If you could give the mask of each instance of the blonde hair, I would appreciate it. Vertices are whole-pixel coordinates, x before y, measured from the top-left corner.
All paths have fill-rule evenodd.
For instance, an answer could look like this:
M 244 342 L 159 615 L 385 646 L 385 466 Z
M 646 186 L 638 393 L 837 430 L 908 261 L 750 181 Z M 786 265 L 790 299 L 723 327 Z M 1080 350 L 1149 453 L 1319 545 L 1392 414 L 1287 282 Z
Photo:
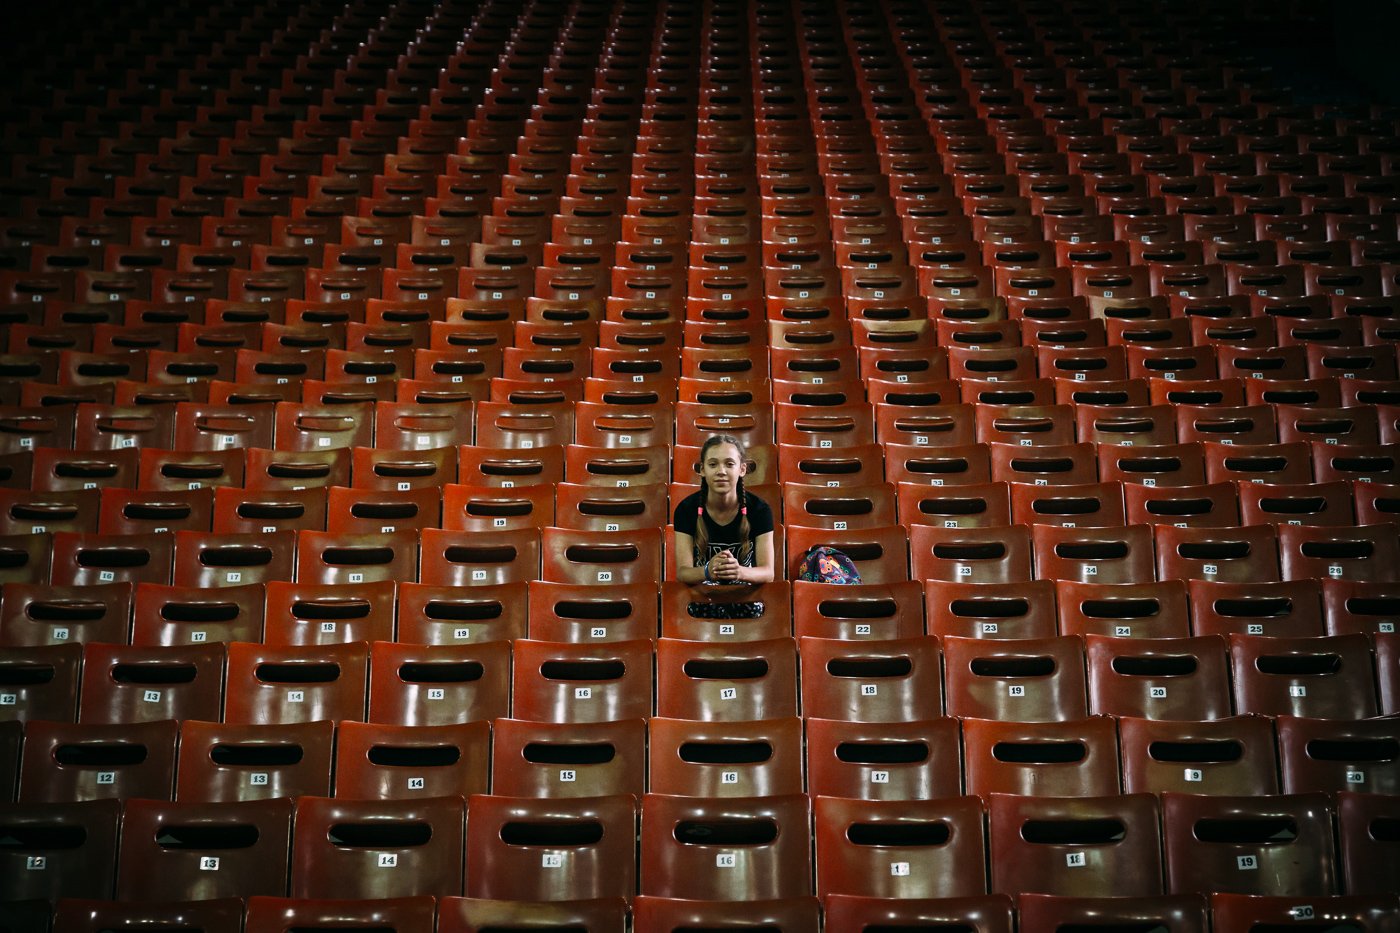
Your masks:
M 726 443 L 736 447 L 741 465 L 747 463 L 747 453 L 741 440 L 733 435 L 720 434 L 710 436 L 700 450 L 697 467 L 701 468 L 700 499 L 697 511 L 696 532 L 694 539 L 695 549 L 701 556 L 703 562 L 708 559 L 709 535 L 705 520 L 705 510 L 709 493 L 708 486 L 703 474 L 703 465 L 707 454 L 712 448 Z M 740 537 L 739 553 L 735 556 L 742 563 L 751 562 L 753 546 L 742 474 L 738 479 L 736 486 L 740 515 L 739 533 Z

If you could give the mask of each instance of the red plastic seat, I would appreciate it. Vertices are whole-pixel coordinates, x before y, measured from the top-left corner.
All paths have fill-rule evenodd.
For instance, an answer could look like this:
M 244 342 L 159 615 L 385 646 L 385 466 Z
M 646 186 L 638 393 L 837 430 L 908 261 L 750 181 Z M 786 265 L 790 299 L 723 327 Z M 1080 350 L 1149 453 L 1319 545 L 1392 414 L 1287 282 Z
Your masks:
M 802 721 L 794 717 L 735 722 L 708 722 L 655 717 L 649 725 L 649 790 L 654 793 L 713 798 L 728 797 L 755 797 L 799 793 L 803 791 Z
M 167 587 L 155 584 L 138 584 L 132 606 L 131 644 L 144 646 L 190 644 L 210 642 L 258 641 L 262 638 L 265 596 L 262 584 L 226 586 L 214 590 L 197 585 Z
M 857 723 L 812 717 L 807 720 L 807 768 L 809 791 L 814 795 L 880 800 L 918 800 L 961 794 L 961 755 L 958 721 L 949 717 L 906 723 Z
M 664 444 L 648 447 L 618 448 L 592 448 L 577 444 L 566 446 L 565 479 L 571 483 L 590 486 L 624 488 L 641 487 L 668 482 L 672 474 L 669 446 Z
M 935 448 L 890 443 L 885 445 L 887 481 L 901 485 L 906 483 L 939 486 L 991 483 L 990 455 L 987 445 L 977 444 Z
M 1113 795 L 1119 791 L 1118 742 L 1114 719 L 1102 715 L 1081 720 L 1043 723 L 1011 723 L 968 718 L 963 719 L 964 769 L 967 791 L 986 799 L 989 794 L 1002 793 L 1062 797 Z
M 711 930 L 816 929 L 821 911 L 816 897 L 798 897 L 758 900 L 698 900 L 686 898 L 669 898 L 641 895 L 636 899 L 633 909 L 634 928 L 679 933 L 686 930 L 705 929 Z
M 575 435 L 578 443 L 595 447 L 614 449 L 624 449 L 671 443 L 674 436 L 675 421 L 674 406 L 668 402 L 645 406 L 622 405 L 585 401 L 575 405 Z
M 1084 528 L 1037 524 L 1030 527 L 1037 579 L 1078 580 L 1082 582 L 1129 584 L 1149 582 L 1154 579 L 1152 542 L 1150 528 L 1142 525 L 1112 528 Z
M 170 449 L 173 445 L 175 411 L 169 406 L 122 406 L 79 403 L 75 414 L 73 450 L 110 450 L 128 448 L 145 448 Z
M 1180 527 L 1230 527 L 1240 523 L 1237 502 L 1240 494 L 1235 483 L 1218 482 L 1203 485 L 1158 487 L 1135 483 L 1126 483 L 1123 490 L 1126 509 L 1126 519 L 1129 524 L 1168 524 Z
M 175 532 L 172 580 L 175 587 L 228 588 L 246 586 L 278 580 L 291 580 L 295 573 L 296 532 L 288 529 L 260 533 L 222 534 L 199 532 Z
M 602 722 L 651 717 L 653 708 L 653 647 L 651 641 L 613 642 L 597 644 L 554 643 L 518 638 L 513 646 L 512 713 L 514 718 L 540 722 Z
M 591 584 L 630 583 L 647 580 L 659 580 L 662 576 L 662 538 L 660 528 L 637 529 L 625 532 L 579 531 L 555 527 L 543 529 L 541 539 L 542 559 L 541 578 L 549 582 Z
M 1319 794 L 1255 796 L 1247 797 L 1165 793 L 1161 795 L 1165 870 L 1168 889 L 1175 893 L 1225 892 L 1257 895 L 1326 896 L 1337 892 L 1336 856 L 1332 838 L 1333 807 L 1327 796 Z
M 949 636 L 943 639 L 945 677 L 944 694 L 949 715 L 1021 722 L 1064 721 L 1084 718 L 1088 714 L 1082 640 L 1071 637 L 1005 640 L 971 639 Z
M 310 494 L 334 485 L 349 485 L 353 455 L 352 449 L 342 448 L 308 451 L 287 451 L 253 448 L 246 451 L 245 485 L 248 492 L 280 492 L 285 495 Z M 216 492 L 215 529 L 220 531 L 220 506 L 225 500 Z M 320 501 L 324 503 L 324 492 L 320 493 Z M 318 527 L 324 527 L 324 514 L 321 523 Z M 240 510 L 241 518 L 246 513 Z
M 1179 528 L 1167 525 L 1158 525 L 1154 527 L 1157 559 L 1157 577 L 1162 580 L 1177 579 L 1248 583 L 1279 581 L 1277 543 L 1273 526 L 1255 526 L 1222 529 L 1206 528 Z
M 345 721 L 338 723 L 335 764 L 335 797 L 347 799 L 412 800 L 484 792 L 489 783 L 489 726 L 485 720 L 439 725 L 407 725 Z
M 74 899 L 63 899 L 54 908 L 54 922 L 59 928 L 79 933 L 97 933 L 104 930 L 123 930 L 138 929 L 143 925 L 165 925 L 199 930 L 205 933 L 240 933 L 243 923 L 243 902 L 236 897 L 193 902 L 136 903 Z M 47 922 L 48 907 L 45 903 L 44 912 Z
M 271 448 L 274 444 L 274 408 L 270 405 L 210 405 L 191 402 L 179 402 L 175 407 L 172 449 L 183 451 L 216 451 L 256 447 Z
M 833 720 L 901 722 L 936 718 L 942 714 L 942 695 L 938 643 L 921 636 L 907 639 L 849 642 L 825 638 L 802 638 L 800 644 L 804 716 Z
M 667 487 L 660 484 L 615 487 L 561 483 L 555 487 L 555 514 L 553 524 L 570 530 L 615 532 L 664 527 L 669 524 L 671 516 L 667 507 Z
M 1351 526 L 1355 524 L 1352 505 L 1352 491 L 1350 485 L 1340 482 L 1291 485 L 1275 485 L 1259 483 L 1239 483 L 1240 514 L 1244 524 L 1251 524 Z
M 1189 616 L 1186 589 L 1179 581 L 1168 581 L 1128 584 L 1085 583 L 1069 580 L 1059 580 L 1055 584 L 1059 634 L 1084 636 L 1098 634 L 1119 638 L 1152 638 L 1183 637 L 1189 634 Z
M 1354 930 L 1360 933 L 1390 933 L 1398 927 L 1391 890 L 1372 892 L 1372 896 L 1346 895 L 1308 898 L 1308 904 L 1300 905 L 1298 897 L 1288 895 L 1266 896 L 1226 893 L 1213 893 L 1210 897 L 1212 928 L 1218 933 L 1247 933 L 1272 927 L 1303 930 Z
M 1229 716 L 1232 710 L 1224 640 L 1215 635 L 1190 638 L 1121 638 L 1092 634 L 1086 637 L 1090 708 L 1094 713 L 1155 719 L 1204 720 Z
M 217 720 L 219 716 L 224 672 L 224 650 L 222 645 L 199 645 L 164 647 L 143 647 L 91 644 L 84 647 L 81 700 L 78 721 L 84 723 L 132 723 L 171 719 Z
M 1376 525 L 1337 527 L 1303 526 L 1288 524 L 1278 526 L 1279 548 L 1284 579 L 1344 579 L 1361 581 L 1400 582 L 1400 538 L 1395 524 L 1384 523 Z
M 1076 929 L 1088 930 L 1138 927 L 1155 929 L 1168 933 L 1205 933 L 1209 929 L 1207 906 L 1204 898 L 1192 895 L 1167 895 L 1155 897 L 1063 897 L 1041 894 L 1022 894 L 1017 899 L 1018 914 L 1025 929 L 1045 930 L 1049 933 L 1064 933 Z
M 319 930 L 363 927 L 378 928 L 401 933 L 432 926 L 435 910 L 434 898 L 426 896 L 399 897 L 380 899 L 351 899 L 338 897 L 328 899 L 267 897 L 251 897 L 247 899 L 246 930 L 262 933 L 292 933 L 297 930 Z
M 1098 527 L 1121 527 L 1125 524 L 1123 484 L 1115 482 L 1108 482 L 1073 486 L 1039 486 L 1020 483 L 1012 484 L 1012 521 L 1017 524 L 1046 525 L 1083 528 Z
M 849 555 L 861 574 L 862 581 L 870 583 L 896 583 L 908 580 L 908 545 L 905 531 L 900 525 L 879 528 L 838 531 L 815 528 L 793 527 L 787 532 L 786 547 L 788 556 L 787 577 L 794 580 L 799 574 L 801 562 L 810 548 L 824 545 L 838 548 Z
M 516 451 L 571 444 L 574 440 L 574 417 L 572 405 L 567 402 L 544 405 L 522 405 L 505 402 L 488 401 L 477 404 L 476 444 L 490 448 L 504 448 Z M 463 481 L 467 481 L 466 476 L 462 474 Z
M 498 586 L 535 580 L 539 575 L 539 532 L 529 528 L 495 532 L 487 539 L 477 538 L 478 531 L 441 531 L 433 527 L 420 532 L 421 552 L 418 578 L 428 586 Z
M 983 856 L 985 849 L 982 803 L 976 797 L 957 797 L 918 801 L 878 801 L 817 797 L 814 802 L 816 882 L 818 896 L 842 895 L 904 899 L 971 897 L 987 893 Z
M 1124 793 L 1176 791 L 1180 793 L 1241 796 L 1277 794 L 1279 787 L 1274 730 L 1267 717 L 1248 715 L 1198 721 L 1180 720 L 1152 720 L 1126 716 L 1119 718 L 1119 729 Z
M 1236 634 L 1296 637 L 1321 636 L 1324 630 L 1318 582 L 1309 580 L 1266 583 L 1230 583 L 1193 580 L 1189 582 L 1191 605 L 1192 631 L 1198 635 L 1224 635 Z
M 929 407 L 913 407 L 883 402 L 876 404 L 877 426 L 877 440 L 883 445 L 898 445 L 902 447 L 940 447 L 972 444 L 977 440 L 975 428 L 976 410 L 973 405 L 944 403 Z
M 83 586 L 118 582 L 170 584 L 174 541 L 172 535 L 160 533 L 130 534 L 91 534 L 60 532 L 53 535 L 50 579 L 53 584 L 65 586 Z
M 943 928 L 963 929 L 973 933 L 1011 933 L 1013 925 L 1011 899 L 1003 895 L 963 898 L 915 899 L 907 898 L 879 898 L 831 894 L 824 901 L 827 928 L 871 933 L 888 927 L 937 930 Z
M 841 404 L 805 405 L 794 402 L 782 402 L 774 405 L 774 417 L 777 443 L 780 449 L 795 448 L 840 449 L 865 446 L 875 443 L 875 424 L 873 410 L 865 400 L 858 398 Z
M 458 449 L 458 482 L 468 486 L 485 486 L 509 488 L 561 482 L 564 478 L 564 443 L 526 449 L 480 444 L 471 446 L 463 446 Z
M 1371 662 L 1368 639 L 1360 634 L 1297 638 L 1230 635 L 1230 648 L 1236 712 L 1352 720 L 1377 715 L 1378 708 L 1373 680 L 1366 675 Z
M 991 462 L 991 475 L 993 480 L 1034 485 L 1081 486 L 1098 482 L 1097 453 L 1094 445 L 1087 443 L 1039 446 L 1027 448 L 1009 444 L 992 443 L 988 445 Z
M 923 592 L 918 583 L 858 584 L 837 590 L 819 583 L 797 581 L 792 584 L 792 612 L 795 635 L 856 640 L 908 638 L 922 635 L 924 631 Z
M 791 638 L 721 644 L 711 644 L 663 638 L 656 642 L 656 714 L 663 717 L 709 721 L 736 721 L 779 718 L 798 715 L 797 647 Z
M 1397 632 L 1397 618 L 1400 614 L 1400 584 L 1365 582 L 1328 579 L 1320 585 L 1326 634 L 1337 635 L 1357 632 L 1375 635 Z
M 319 532 L 324 530 L 328 512 L 326 488 L 313 487 L 296 490 L 271 489 L 264 491 L 251 488 L 217 487 L 214 491 L 213 533 L 221 535 L 266 534 L 279 531 L 296 532 L 307 530 Z
M 169 800 L 173 790 L 178 726 L 172 721 L 80 725 L 35 721 L 27 723 L 24 730 L 24 753 L 19 778 L 17 799 L 22 802 L 47 803 L 133 797 Z
M 1308 448 L 1301 443 L 1286 444 L 1232 445 L 1211 442 L 1204 444 L 1207 481 L 1213 483 L 1232 481 L 1278 484 L 1306 484 L 1314 479 Z M 1328 481 L 1318 476 L 1318 482 Z
M 746 404 L 713 404 L 701 401 L 680 401 L 676 407 L 676 445 L 700 447 L 711 434 L 721 433 L 730 434 L 742 440 L 747 448 L 774 443 L 774 413 L 771 403 L 764 400 Z M 873 438 L 861 442 L 869 443 Z
M 1394 834 L 1388 830 L 1400 812 L 1397 796 L 1366 793 L 1343 792 L 1337 794 L 1338 853 L 1341 861 L 1342 880 L 1345 890 L 1353 894 L 1393 896 L 1400 871 L 1394 858 L 1396 846 Z
M 1360 525 L 1370 525 L 1396 521 L 1396 512 L 1400 509 L 1400 487 L 1393 484 L 1364 481 L 1353 481 L 1350 490 L 1354 498 L 1353 504 L 1356 523 Z
M 930 634 L 941 636 L 950 635 L 969 638 L 994 638 L 1009 639 L 1050 637 L 1056 634 L 1056 604 L 1055 583 L 1047 580 L 1007 583 L 961 583 L 930 580 L 925 582 L 926 606 Z
M 448 447 L 424 450 L 400 451 L 356 447 L 352 452 L 351 466 L 352 482 L 357 489 L 396 490 L 403 491 L 428 487 L 440 488 L 455 483 L 457 476 L 457 447 Z
M 292 853 L 291 896 L 299 898 L 392 898 L 418 895 L 455 896 L 462 891 L 465 805 L 462 798 L 453 796 L 414 801 L 345 800 L 303 796 L 296 803 L 296 833 Z
M 1038 893 L 1080 897 L 1148 897 L 1163 894 L 1158 801 L 1154 795 L 1138 794 L 1068 798 L 994 794 L 988 799 L 991 890 L 1007 893 Z
M 397 637 L 400 642 L 418 644 L 453 644 L 484 641 L 508 640 L 525 635 L 527 628 L 527 610 L 525 581 L 493 585 L 478 585 L 466 588 L 424 584 L 405 583 L 397 585 Z
M 778 481 L 794 488 L 794 495 L 818 495 L 823 488 L 833 497 L 838 490 L 856 495 L 882 496 L 881 488 L 885 483 L 885 451 L 877 444 L 862 444 L 855 447 L 841 447 L 834 450 L 807 450 L 803 448 L 790 448 L 778 464 Z M 848 520 L 858 520 L 873 525 L 889 524 L 896 520 L 892 501 L 886 514 L 884 499 L 879 499 L 879 508 L 862 511 L 846 511 L 824 518 L 830 521 L 849 516 Z M 795 524 L 814 525 L 823 520 L 817 514 L 805 513 L 806 520 Z
M 759 585 L 713 586 L 697 589 L 676 581 L 664 581 L 661 594 L 661 637 L 694 641 L 763 640 L 791 635 L 793 631 L 792 599 L 790 585 L 782 580 Z M 715 607 L 737 603 L 745 604 L 743 610 L 719 609 Z M 741 617 L 728 618 L 725 613 Z M 748 615 L 757 610 L 758 616 Z
M 510 676 L 509 649 L 505 642 L 477 642 L 453 645 L 408 645 L 379 640 L 370 647 L 369 721 L 417 727 L 455 724 L 507 716 Z
M 121 845 L 117 862 L 116 896 L 122 900 L 151 901 L 204 900 L 251 895 L 282 896 L 288 885 L 288 853 L 291 846 L 293 801 L 284 798 L 217 803 L 128 800 L 124 806 Z
M 1394 750 L 1400 742 L 1400 721 L 1389 717 L 1345 722 L 1280 715 L 1276 724 L 1284 793 L 1292 794 L 1316 792 L 1333 793 L 1342 791 L 1393 794 L 1400 785 L 1400 765 Z
M 1393 445 L 1332 445 L 1320 443 L 1311 443 L 1311 450 L 1313 478 L 1320 482 L 1347 480 L 1393 484 L 1400 481 L 1400 460 Z
M 345 405 L 328 405 L 316 403 L 278 402 L 276 408 L 276 450 L 307 452 L 372 446 L 374 427 L 374 407 L 368 402 Z
M 0 899 L 10 904 L 30 900 L 56 901 L 62 898 L 112 899 L 114 893 L 117 855 L 122 806 L 115 799 L 47 804 L 0 802 L 0 824 L 15 842 L 0 857 Z M 69 840 L 69 844 L 59 848 L 51 841 L 56 838 Z
M 419 535 L 413 531 L 394 531 L 370 535 L 336 534 L 326 531 L 297 531 L 297 580 L 303 583 L 354 584 L 401 580 L 413 583 L 417 580 L 417 563 L 419 559 Z M 434 534 L 430 527 L 423 536 Z
M 648 794 L 641 800 L 640 893 L 647 896 L 674 897 L 714 901 L 744 901 L 811 896 L 811 858 L 809 845 L 810 803 L 806 795 L 780 795 L 761 798 L 735 798 L 716 800 Z
M 491 534 L 529 529 L 541 529 L 555 523 L 555 496 L 553 484 L 539 484 L 508 488 L 484 485 L 476 486 L 449 484 L 443 487 L 442 526 L 444 530 L 483 532 Z
M 356 643 L 301 647 L 297 646 L 277 648 L 245 643 L 234 643 L 228 646 L 228 689 L 224 700 L 222 720 L 231 723 L 288 723 L 316 721 L 326 719 L 364 721 L 368 672 L 368 644 Z M 213 715 L 181 717 L 219 720 L 217 713 Z
M 101 584 L 78 587 L 17 583 L 6 583 L 0 591 L 0 644 L 10 648 L 54 644 L 100 642 L 123 644 L 130 643 L 133 585 L 125 583 Z
M 1010 490 L 1012 484 L 1003 482 L 958 484 L 945 486 L 914 482 L 899 482 L 897 498 L 900 523 L 910 530 L 919 525 L 946 528 L 970 528 L 1003 527 L 1012 524 Z
M 976 440 L 982 443 L 995 443 L 1026 447 L 1051 447 L 1072 444 L 1076 441 L 1075 412 L 1068 405 L 1024 406 L 1017 405 L 1003 406 L 978 405 L 975 412 Z
M 83 649 L 78 643 L 24 648 L 0 648 L 0 722 L 39 720 L 59 722 L 76 722 Z
M 1292 405 L 1279 405 L 1276 412 L 1278 421 L 1279 438 L 1280 442 L 1303 442 L 1355 445 L 1377 444 L 1382 442 L 1377 409 L 1363 406 L 1341 407 L 1327 407 Z
M 479 795 L 471 796 L 468 809 L 466 893 L 468 897 L 526 901 L 576 900 L 633 896 L 636 886 L 634 861 L 637 803 L 631 795 L 551 799 Z
M 41 447 L 34 451 L 30 463 L 30 478 L 20 488 L 41 492 L 63 492 L 95 488 L 121 488 L 134 489 L 138 484 L 137 479 L 138 465 L 145 452 L 134 448 L 105 451 L 74 451 L 61 448 Z
M 585 642 L 601 640 L 623 641 L 655 638 L 657 633 L 657 590 L 654 583 L 641 582 L 607 587 L 585 584 L 548 583 L 533 581 L 529 585 L 529 617 L 533 620 L 529 635 L 538 640 L 564 642 Z
M 1184 444 L 1166 445 L 1143 448 L 1119 446 L 1099 443 L 1098 448 L 1098 474 L 1101 481 L 1120 481 L 1124 483 L 1125 497 L 1131 495 L 1129 487 L 1137 484 L 1156 487 L 1196 486 L 1206 483 L 1205 462 L 1203 448 L 1198 444 Z
M 365 535 L 384 534 L 402 530 L 418 530 L 424 528 L 439 528 L 442 524 L 442 495 L 439 489 L 432 487 L 390 491 L 332 486 L 327 493 L 327 532 L 333 534 Z
M 334 724 L 328 721 L 293 724 L 267 724 L 243 725 L 187 720 L 180 724 L 180 742 L 175 799 L 181 801 L 227 802 L 330 793 Z
M 402 451 L 422 451 L 471 444 L 473 437 L 473 413 L 470 403 L 425 404 L 381 401 L 375 405 L 375 448 Z
M 492 724 L 491 773 L 493 783 L 519 797 L 590 797 L 627 794 L 639 797 L 646 791 L 647 724 L 641 719 L 591 723 L 551 723 L 499 718 Z
M 1031 530 L 1025 526 L 998 528 L 948 529 L 916 524 L 911 530 L 910 541 L 915 579 L 951 582 L 986 583 L 1028 582 L 1032 579 L 1031 562 Z

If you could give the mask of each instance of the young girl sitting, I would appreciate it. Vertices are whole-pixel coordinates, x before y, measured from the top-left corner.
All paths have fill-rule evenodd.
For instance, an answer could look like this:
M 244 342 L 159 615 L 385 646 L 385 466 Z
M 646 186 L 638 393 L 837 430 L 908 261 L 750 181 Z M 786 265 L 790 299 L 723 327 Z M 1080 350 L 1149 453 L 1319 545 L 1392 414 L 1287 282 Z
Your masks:
M 774 580 L 773 516 L 769 505 L 744 489 L 743 478 L 747 471 L 747 457 L 741 440 L 729 435 L 715 435 L 707 439 L 698 457 L 701 476 L 700 491 L 684 498 L 677 506 L 673 518 L 677 567 L 676 578 L 688 584 L 758 584 Z

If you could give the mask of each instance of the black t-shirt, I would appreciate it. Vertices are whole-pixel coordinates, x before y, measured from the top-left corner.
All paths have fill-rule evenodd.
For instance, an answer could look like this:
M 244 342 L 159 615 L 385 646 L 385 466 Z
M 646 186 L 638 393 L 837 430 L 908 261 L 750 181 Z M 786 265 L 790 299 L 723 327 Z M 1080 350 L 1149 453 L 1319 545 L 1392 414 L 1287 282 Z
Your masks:
M 733 520 L 725 525 L 716 525 L 708 512 L 704 515 L 709 537 L 709 553 L 702 555 L 696 550 L 693 556 L 695 565 L 700 567 L 716 554 L 728 549 L 744 566 L 753 566 L 753 550 L 747 560 L 741 553 L 740 526 L 743 515 L 737 512 Z M 760 498 L 746 491 L 745 495 L 752 542 L 756 543 L 758 537 L 774 530 L 773 517 L 770 507 Z M 683 499 L 676 508 L 673 520 L 675 530 L 696 539 L 697 519 L 697 509 L 701 503 L 701 492 L 696 492 Z

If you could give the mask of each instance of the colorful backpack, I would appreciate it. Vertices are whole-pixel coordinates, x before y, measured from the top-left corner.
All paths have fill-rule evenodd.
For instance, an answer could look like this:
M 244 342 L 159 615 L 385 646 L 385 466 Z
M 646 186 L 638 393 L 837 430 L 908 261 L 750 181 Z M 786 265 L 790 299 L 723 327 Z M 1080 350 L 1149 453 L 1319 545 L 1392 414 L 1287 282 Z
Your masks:
M 861 577 L 851 558 L 840 550 L 827 546 L 818 546 L 810 549 L 804 557 L 798 579 L 805 581 L 836 584 L 861 584 Z

